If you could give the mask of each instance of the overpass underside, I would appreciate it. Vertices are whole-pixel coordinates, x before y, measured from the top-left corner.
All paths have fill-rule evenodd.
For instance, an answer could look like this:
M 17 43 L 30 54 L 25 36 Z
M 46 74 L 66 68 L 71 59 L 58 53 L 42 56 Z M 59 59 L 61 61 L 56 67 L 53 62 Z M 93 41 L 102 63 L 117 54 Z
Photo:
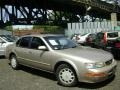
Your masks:
M 0 23 L 1 25 L 6 23 L 9 24 L 59 24 L 57 25 L 62 24 L 69 22 L 83 22 L 85 21 L 84 17 L 87 13 L 88 14 L 93 18 L 91 18 L 93 22 L 96 18 L 106 19 L 110 19 L 110 14 L 115 10 L 117 11 L 114 11 L 119 13 L 119 8 L 114 6 L 115 5 L 110 5 L 103 2 L 97 2 L 100 0 L 0 0 Z M 91 8 L 88 12 L 87 10 L 90 6 Z

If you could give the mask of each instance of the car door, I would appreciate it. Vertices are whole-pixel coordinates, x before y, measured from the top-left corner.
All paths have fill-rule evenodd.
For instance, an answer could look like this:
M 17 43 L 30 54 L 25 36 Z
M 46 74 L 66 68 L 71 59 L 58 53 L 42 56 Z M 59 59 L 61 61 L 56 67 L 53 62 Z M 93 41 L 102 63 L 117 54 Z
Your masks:
M 104 33 L 99 33 L 96 35 L 95 44 L 96 46 L 101 47 L 103 46 L 103 41 Z
M 32 66 L 36 68 L 47 70 L 49 70 L 47 71 L 51 70 L 51 63 L 53 62 L 50 61 L 51 55 L 50 57 L 51 52 L 48 50 L 39 50 L 38 47 L 41 46 L 46 46 L 44 42 L 41 38 L 37 37 L 33 37 L 33 38 L 30 45 L 29 55 L 29 59 L 31 63 Z
M 6 42 L 2 39 L 0 37 L 0 55 L 4 55 L 5 53 L 5 44 Z
M 23 37 L 16 42 L 16 46 L 15 50 L 14 50 L 17 56 L 19 63 L 27 65 L 30 65 L 29 58 L 29 54 L 30 56 L 29 51 L 29 45 L 32 38 L 33 37 L 28 36 L 30 37 Z
M 0 55 L 2 55 L 2 41 L 0 37 Z

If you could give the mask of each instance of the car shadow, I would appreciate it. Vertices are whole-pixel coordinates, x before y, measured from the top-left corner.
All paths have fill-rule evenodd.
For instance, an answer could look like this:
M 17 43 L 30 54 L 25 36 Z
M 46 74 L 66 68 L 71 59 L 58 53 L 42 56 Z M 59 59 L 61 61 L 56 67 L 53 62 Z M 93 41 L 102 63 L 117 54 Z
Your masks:
M 5 59 L 5 56 L 0 56 L 0 59 Z
M 23 71 L 31 74 L 34 75 L 49 79 L 53 81 L 57 81 L 56 76 L 54 74 L 40 70 L 39 70 L 32 68 L 24 66 L 22 66 L 17 70 L 22 70 Z M 105 81 L 98 83 L 93 84 L 89 83 L 78 82 L 78 83 L 75 87 L 86 89 L 98 89 L 107 85 L 112 82 L 115 78 L 115 74 L 113 77 Z M 61 84 L 57 83 L 57 84 L 61 86 Z M 10 66 L 10 63 L 9 64 Z
M 114 59 L 118 61 L 120 61 L 120 57 L 115 57 L 114 55 Z
M 45 78 L 55 81 L 56 81 L 56 76 L 54 74 L 40 70 L 39 70 L 32 68 L 24 66 L 21 66 L 19 70 L 21 70 L 31 74 L 39 76 Z
M 115 78 L 115 74 L 113 77 L 105 81 L 98 83 L 91 84 L 89 83 L 80 83 L 82 82 L 78 83 L 77 87 L 87 89 L 98 89 L 107 85 L 112 82 Z

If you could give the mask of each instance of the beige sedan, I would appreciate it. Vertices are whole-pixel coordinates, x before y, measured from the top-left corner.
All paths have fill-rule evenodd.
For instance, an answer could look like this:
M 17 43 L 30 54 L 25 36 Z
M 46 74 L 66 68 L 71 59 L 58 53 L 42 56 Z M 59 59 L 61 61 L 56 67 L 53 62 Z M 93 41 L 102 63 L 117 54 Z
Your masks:
M 105 51 L 97 49 L 89 48 L 91 47 L 86 47 L 78 46 L 77 44 L 70 40 L 62 36 L 54 35 L 30 35 L 22 37 L 14 44 L 8 46 L 6 50 L 6 56 L 10 61 L 11 65 L 13 69 L 18 69 L 19 66 L 22 65 L 28 66 L 33 68 L 42 70 L 56 74 L 57 79 L 59 84 L 63 85 L 64 86 L 75 86 L 78 81 L 80 82 L 95 83 L 103 81 L 114 76 L 116 68 L 116 62 L 111 54 Z

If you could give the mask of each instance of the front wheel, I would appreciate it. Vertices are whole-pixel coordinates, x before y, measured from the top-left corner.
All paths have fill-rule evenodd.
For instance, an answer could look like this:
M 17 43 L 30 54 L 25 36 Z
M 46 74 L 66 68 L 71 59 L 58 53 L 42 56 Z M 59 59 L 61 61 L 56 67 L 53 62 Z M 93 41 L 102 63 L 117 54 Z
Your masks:
M 77 79 L 76 74 L 73 68 L 70 66 L 66 64 L 62 64 L 57 68 L 56 73 L 57 79 L 59 84 L 63 85 L 64 86 L 75 86 L 77 83 Z
M 10 60 L 11 67 L 16 70 L 17 68 L 18 70 L 19 63 L 18 65 L 17 58 L 15 55 L 11 55 Z

